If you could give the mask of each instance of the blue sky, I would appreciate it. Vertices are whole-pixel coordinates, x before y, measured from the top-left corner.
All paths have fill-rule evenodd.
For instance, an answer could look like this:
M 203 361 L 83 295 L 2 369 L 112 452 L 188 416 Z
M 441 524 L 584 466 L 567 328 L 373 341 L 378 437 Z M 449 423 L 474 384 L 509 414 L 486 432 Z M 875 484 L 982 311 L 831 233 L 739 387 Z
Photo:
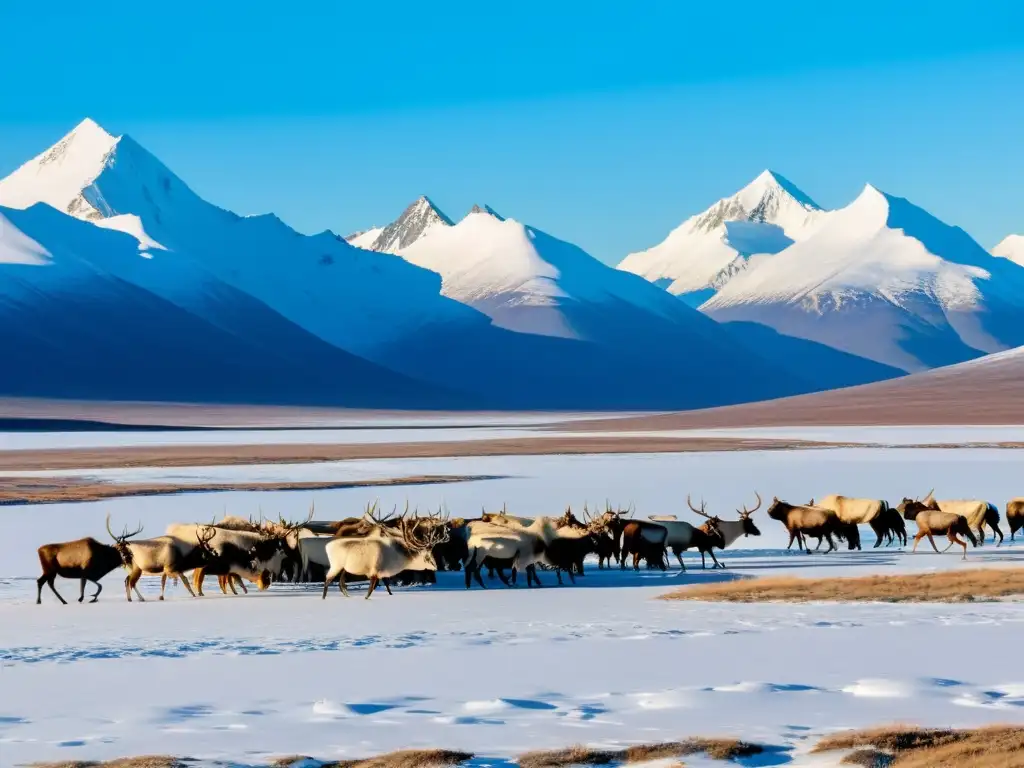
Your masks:
M 89 115 L 115 133 L 129 132 L 209 200 L 242 213 L 275 212 L 302 231 L 348 231 L 391 220 L 415 196 L 426 193 L 454 218 L 481 202 L 578 244 L 609 263 L 662 239 L 669 229 L 770 167 L 784 174 L 826 208 L 845 204 L 868 182 L 918 203 L 990 247 L 1010 231 L 1024 231 L 1024 13 L 1018 3 L 906 2 L 811 3 L 569 2 L 463 3 L 247 2 L 110 2 L 101 6 L 0 3 L 0 66 L 5 73 L 0 110 L 0 174 L 6 174 Z

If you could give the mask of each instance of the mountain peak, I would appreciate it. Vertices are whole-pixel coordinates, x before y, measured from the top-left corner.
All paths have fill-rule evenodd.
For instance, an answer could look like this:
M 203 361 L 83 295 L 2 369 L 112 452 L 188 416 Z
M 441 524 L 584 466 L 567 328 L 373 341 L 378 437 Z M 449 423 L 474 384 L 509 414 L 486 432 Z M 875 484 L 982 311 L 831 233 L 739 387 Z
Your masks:
M 362 246 L 377 251 L 395 253 L 409 246 L 435 228 L 444 228 L 453 226 L 452 220 L 439 209 L 427 196 L 423 195 L 411 203 L 396 220 L 382 229 L 371 245 Z
M 484 204 L 482 207 L 478 204 L 474 204 L 467 215 L 478 214 L 483 214 L 488 215 L 501 221 L 505 221 L 505 218 L 488 205 Z

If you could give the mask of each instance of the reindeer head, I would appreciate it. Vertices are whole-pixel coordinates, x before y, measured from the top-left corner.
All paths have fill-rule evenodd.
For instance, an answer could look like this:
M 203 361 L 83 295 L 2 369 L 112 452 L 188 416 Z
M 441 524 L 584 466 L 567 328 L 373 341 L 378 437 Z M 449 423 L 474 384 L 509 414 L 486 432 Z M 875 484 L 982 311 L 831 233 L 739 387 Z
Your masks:
M 761 534 L 759 530 L 752 520 L 752 514 L 760 508 L 762 500 L 758 492 L 754 492 L 758 502 L 755 507 L 748 510 L 744 504 L 741 510 L 736 510 L 739 514 L 744 536 L 760 536 Z
M 778 520 L 784 519 L 785 511 L 790 506 L 785 502 L 781 501 L 778 497 L 773 497 L 773 501 L 766 511 L 766 513 L 770 518 Z
M 197 547 L 206 555 L 213 555 L 216 553 L 210 543 L 217 534 L 217 529 L 212 526 L 203 526 L 197 525 L 196 529 Z
M 129 532 L 126 525 L 120 536 L 115 535 L 111 529 L 110 524 L 110 514 L 108 513 L 106 520 L 106 526 L 108 533 L 114 541 L 114 545 L 121 557 L 124 566 L 130 566 L 132 563 L 132 555 L 131 550 L 128 544 L 128 540 L 138 535 L 143 529 L 141 522 L 135 531 Z

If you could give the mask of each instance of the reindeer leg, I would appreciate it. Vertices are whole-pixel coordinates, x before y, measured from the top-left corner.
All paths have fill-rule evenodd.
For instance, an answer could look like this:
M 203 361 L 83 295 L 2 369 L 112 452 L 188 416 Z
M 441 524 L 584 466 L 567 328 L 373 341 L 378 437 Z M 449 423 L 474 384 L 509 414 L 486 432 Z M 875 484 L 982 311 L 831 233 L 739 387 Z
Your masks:
M 963 547 L 963 553 L 962 560 L 966 560 L 967 548 L 966 541 L 959 538 L 955 532 L 951 529 L 948 534 L 951 541 L 950 547 L 955 543 Z
M 102 584 L 98 581 L 94 581 L 97 587 L 96 591 L 89 602 L 93 603 L 97 602 L 99 596 L 102 589 Z
M 127 601 L 131 602 L 132 600 L 130 586 L 131 572 L 125 578 L 124 582 Z
M 370 578 L 369 588 L 367 594 L 364 599 L 369 599 L 372 594 L 378 583 L 379 579 L 377 575 L 372 575 Z
M 347 590 L 346 577 L 346 572 L 343 569 L 338 576 L 339 582 L 339 587 L 341 591 L 346 598 L 350 596 Z
M 496 570 L 499 578 L 506 586 L 510 586 L 509 579 L 505 576 L 503 568 L 498 567 Z M 512 583 L 515 584 L 515 578 L 516 570 L 517 569 L 513 568 L 512 575 Z
M 193 573 L 193 581 L 195 590 L 199 596 L 205 596 L 203 590 L 203 583 L 205 575 L 205 570 L 201 567 L 195 569 Z M 222 583 L 221 585 L 222 592 L 224 591 Z
M 571 569 L 570 571 L 569 569 L 568 573 L 570 580 L 570 581 L 574 586 L 575 584 L 575 577 Z
M 382 580 L 387 592 L 387 594 L 391 595 L 393 594 L 390 588 L 389 583 L 389 579 L 385 578 Z
M 37 582 L 38 586 L 37 604 L 41 604 L 41 594 L 43 582 L 47 583 L 49 587 L 54 594 L 60 601 L 61 603 L 66 605 L 67 603 L 55 588 L 55 581 L 56 575 L 54 574 L 48 577 L 44 576 Z
M 248 595 L 248 590 L 246 586 L 243 578 L 237 574 L 232 574 L 233 577 L 238 587 L 242 589 L 244 594 Z
M 997 546 L 1001 546 L 1004 540 L 1004 536 L 998 524 L 994 522 L 989 525 L 993 530 L 994 535 L 993 538 L 998 534 L 999 540 Z
M 161 576 L 161 590 L 159 598 L 160 601 L 163 601 L 167 578 L 167 574 L 165 571 Z
M 926 535 L 936 553 L 940 553 L 935 543 L 932 533 L 929 530 Z
M 329 586 L 338 576 L 339 574 L 331 570 L 329 570 L 325 577 L 324 585 L 322 592 L 322 599 L 326 599 Z
M 713 560 L 715 568 L 725 568 L 718 560 L 712 548 L 708 553 L 709 553 Z
M 83 576 L 80 580 L 80 596 L 77 602 L 82 603 L 84 600 L 86 583 L 87 579 Z
M 131 589 L 133 590 L 141 603 L 145 601 L 137 585 L 143 574 L 141 570 L 133 570 L 129 576 Z M 130 601 L 130 594 L 129 599 Z
M 182 573 L 172 573 L 171 576 L 175 578 L 179 578 L 191 597 L 195 598 L 197 596 L 192 586 L 189 582 L 186 576 Z

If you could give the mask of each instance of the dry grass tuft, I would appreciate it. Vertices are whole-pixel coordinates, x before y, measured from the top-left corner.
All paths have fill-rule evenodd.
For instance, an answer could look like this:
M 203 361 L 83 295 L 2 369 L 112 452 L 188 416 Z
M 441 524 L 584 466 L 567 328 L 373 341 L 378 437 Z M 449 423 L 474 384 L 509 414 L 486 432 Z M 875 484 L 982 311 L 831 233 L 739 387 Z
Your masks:
M 697 738 L 681 741 L 634 745 L 624 749 L 595 749 L 580 745 L 565 749 L 538 751 L 523 754 L 518 758 L 519 768 L 562 768 L 575 765 L 608 765 L 614 763 L 636 763 L 703 753 L 712 759 L 727 760 L 759 754 L 764 750 L 761 746 L 733 739 L 712 739 Z
M 32 768 L 188 768 L 191 761 L 187 758 L 180 758 L 163 755 L 152 755 L 116 759 L 108 761 L 67 761 L 47 763 L 31 763 Z
M 1024 768 L 1024 726 L 993 726 L 975 729 L 925 729 L 899 725 L 888 727 L 838 733 L 821 740 L 814 748 L 813 752 L 821 752 L 856 749 L 863 753 L 873 752 L 889 758 L 889 763 L 853 763 L 863 765 L 891 765 L 895 768 L 957 768 L 968 765 L 978 768 Z
M 874 749 L 861 749 L 844 756 L 840 762 L 844 765 L 862 766 L 864 768 L 887 768 L 893 764 L 894 757 L 884 752 Z
M 301 755 L 289 755 L 276 758 L 268 762 L 268 766 L 271 768 L 289 768 L 298 763 L 302 763 L 306 761 L 313 761 L 316 759 L 309 756 Z
M 741 602 L 745 603 L 771 601 L 792 602 L 826 601 L 843 602 L 869 601 L 874 602 L 962 602 L 980 599 L 994 599 L 1024 594 L 1024 568 L 988 568 L 907 575 L 877 576 L 849 578 L 806 579 L 787 577 L 742 579 L 735 581 L 682 588 L 662 596 L 662 599 L 677 600 Z
M 458 765 L 472 758 L 472 753 L 458 751 L 438 749 L 426 749 L 424 750 L 403 750 L 368 758 L 356 760 L 348 760 L 325 763 L 323 768 L 447 768 Z

